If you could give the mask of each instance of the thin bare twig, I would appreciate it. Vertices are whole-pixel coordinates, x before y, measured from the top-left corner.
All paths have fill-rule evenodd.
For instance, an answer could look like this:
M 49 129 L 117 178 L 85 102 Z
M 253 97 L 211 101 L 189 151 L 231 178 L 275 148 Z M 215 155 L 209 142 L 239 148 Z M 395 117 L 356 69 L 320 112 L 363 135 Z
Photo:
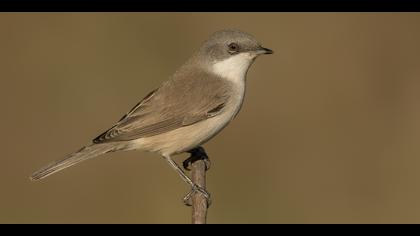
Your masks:
M 205 198 L 203 194 L 197 193 L 195 193 L 192 197 L 192 223 L 195 224 L 206 224 L 207 211 L 208 207 L 207 199 Z M 196 184 L 204 189 L 206 189 L 206 165 L 204 161 L 202 160 L 198 160 L 193 163 L 192 164 L 192 181 Z

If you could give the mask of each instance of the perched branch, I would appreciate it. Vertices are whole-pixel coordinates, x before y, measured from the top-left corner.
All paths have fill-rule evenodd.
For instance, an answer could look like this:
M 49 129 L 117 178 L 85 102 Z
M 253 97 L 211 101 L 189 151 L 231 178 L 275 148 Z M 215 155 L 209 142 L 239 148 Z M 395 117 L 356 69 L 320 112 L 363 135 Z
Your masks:
M 204 195 L 198 192 L 196 192 L 192 197 L 192 223 L 195 224 L 206 224 L 206 220 L 207 214 L 208 204 L 207 200 Z M 206 189 L 206 166 L 205 161 L 201 160 L 198 160 L 193 163 L 192 164 L 192 181 L 197 185 L 203 188 L 204 189 Z

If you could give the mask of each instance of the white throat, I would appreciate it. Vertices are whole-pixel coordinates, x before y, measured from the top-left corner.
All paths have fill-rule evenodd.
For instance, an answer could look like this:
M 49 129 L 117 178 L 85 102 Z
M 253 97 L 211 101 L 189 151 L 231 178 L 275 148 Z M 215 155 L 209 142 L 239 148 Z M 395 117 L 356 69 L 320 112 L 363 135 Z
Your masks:
M 240 53 L 229 58 L 218 62 L 214 63 L 212 69 L 214 73 L 220 76 L 233 82 L 244 82 L 245 80 L 246 74 L 256 55 L 252 55 L 249 53 Z

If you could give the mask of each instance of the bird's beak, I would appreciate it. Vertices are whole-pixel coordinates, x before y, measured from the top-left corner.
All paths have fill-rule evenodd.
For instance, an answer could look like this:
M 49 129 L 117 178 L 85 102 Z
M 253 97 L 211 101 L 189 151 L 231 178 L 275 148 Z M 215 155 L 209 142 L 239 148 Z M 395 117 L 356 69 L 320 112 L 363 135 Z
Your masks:
M 272 54 L 274 53 L 273 50 L 267 48 L 261 47 L 257 50 L 258 55 L 259 54 Z

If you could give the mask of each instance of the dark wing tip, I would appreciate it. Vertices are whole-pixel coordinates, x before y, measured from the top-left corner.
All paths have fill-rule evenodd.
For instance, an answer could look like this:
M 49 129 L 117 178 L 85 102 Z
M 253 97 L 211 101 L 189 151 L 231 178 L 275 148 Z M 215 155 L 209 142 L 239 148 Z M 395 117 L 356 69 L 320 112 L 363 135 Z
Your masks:
M 115 141 L 116 135 L 117 137 L 120 133 L 120 131 L 117 127 L 117 125 L 114 126 L 103 133 L 91 141 L 95 144 L 104 143 L 110 141 Z
M 115 127 L 113 127 L 109 129 L 98 136 L 91 141 L 96 144 L 102 143 L 107 140 L 108 133 Z
M 107 130 L 91 141 L 96 144 L 101 143 L 108 141 L 113 138 L 119 134 L 119 131 L 114 129 L 117 125 L 114 125 L 113 127 Z M 116 123 L 120 123 L 129 118 L 131 114 L 137 110 L 138 109 L 154 95 L 158 89 L 159 88 L 155 89 L 149 93 L 139 102 L 126 114 Z

